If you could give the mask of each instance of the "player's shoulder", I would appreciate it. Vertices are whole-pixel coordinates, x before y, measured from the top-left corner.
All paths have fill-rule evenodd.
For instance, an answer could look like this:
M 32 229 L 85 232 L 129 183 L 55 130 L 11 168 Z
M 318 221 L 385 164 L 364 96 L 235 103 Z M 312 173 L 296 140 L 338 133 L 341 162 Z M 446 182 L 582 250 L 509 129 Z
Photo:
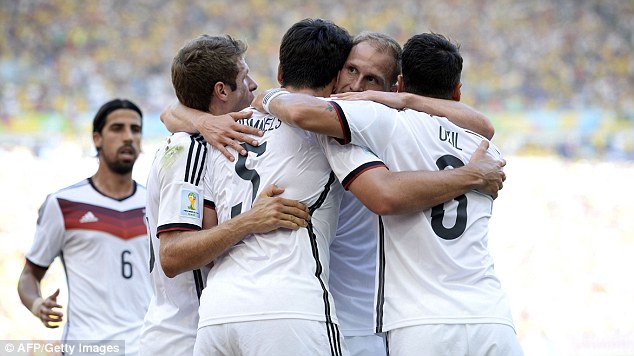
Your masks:
M 158 160 L 163 167 L 168 163 L 172 163 L 181 160 L 189 160 L 198 157 L 202 157 L 207 151 L 209 146 L 200 134 L 191 134 L 183 132 L 179 132 L 168 137 L 156 153 L 155 162 Z
M 498 146 L 497 146 L 490 140 L 480 134 L 473 131 L 467 129 L 463 129 L 465 133 L 471 136 L 474 140 L 475 141 L 479 143 L 482 141 L 488 141 L 489 143 L 488 152 L 494 156 L 492 157 L 500 158 L 503 156 L 501 151 Z
M 378 102 L 367 100 L 347 100 L 328 98 L 321 98 L 339 106 L 346 111 L 350 110 L 375 111 L 381 111 L 398 112 L 398 110 L 390 107 L 384 104 Z
M 203 136 L 199 134 L 192 134 L 184 132 L 177 132 L 168 137 L 166 141 L 166 145 L 193 144 L 198 144 L 205 145 L 206 142 Z
M 51 204 L 55 204 L 59 199 L 66 200 L 75 200 L 85 196 L 90 193 L 91 188 L 90 178 L 86 178 L 68 186 L 62 188 L 54 192 L 49 193 L 43 202 L 42 207 Z
M 50 194 L 48 195 L 51 196 L 57 196 L 62 195 L 73 194 L 73 192 L 84 189 L 89 188 L 91 183 L 89 178 L 85 178 L 75 183 L 60 189 L 57 191 Z

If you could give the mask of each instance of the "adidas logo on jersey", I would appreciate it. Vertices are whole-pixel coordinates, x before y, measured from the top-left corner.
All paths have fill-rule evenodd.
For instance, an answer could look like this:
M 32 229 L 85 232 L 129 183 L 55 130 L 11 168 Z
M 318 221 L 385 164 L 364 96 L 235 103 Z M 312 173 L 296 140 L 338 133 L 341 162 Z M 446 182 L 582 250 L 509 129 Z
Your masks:
M 80 220 L 80 223 L 83 223 L 96 222 L 100 220 L 90 211 L 89 211 L 85 214 L 84 214 Z

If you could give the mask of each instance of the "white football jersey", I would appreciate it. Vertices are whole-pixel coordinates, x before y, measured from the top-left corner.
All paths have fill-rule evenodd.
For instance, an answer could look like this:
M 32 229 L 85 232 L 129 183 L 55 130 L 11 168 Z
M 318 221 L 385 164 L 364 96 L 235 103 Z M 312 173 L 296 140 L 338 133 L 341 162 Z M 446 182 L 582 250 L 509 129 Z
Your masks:
M 275 116 L 254 112 L 252 117 L 242 122 L 265 131 L 258 147 L 243 144 L 249 156 L 237 156 L 236 162 L 230 162 L 218 152 L 212 152 L 205 181 L 209 185 L 204 191 L 215 204 L 219 223 L 250 209 L 258 194 L 271 183 L 285 189 L 281 197 L 298 200 L 310 207 L 311 221 L 308 227 L 295 231 L 280 229 L 269 233 L 250 235 L 214 261 L 201 301 L 199 327 L 223 323 L 269 319 L 294 318 L 323 321 L 330 325 L 337 322 L 333 300 L 328 288 L 329 268 L 329 245 L 334 237 L 343 188 L 332 171 L 322 149 L 326 138 L 282 123 Z M 358 148 L 354 150 L 357 162 L 369 156 L 371 161 L 377 160 L 365 150 Z
M 488 223 L 492 210 L 493 198 L 475 191 L 471 191 L 452 200 L 420 213 L 385 216 L 379 219 L 379 235 L 377 257 L 377 280 L 375 300 L 375 324 L 377 332 L 414 325 L 448 323 L 498 323 L 513 326 L 509 303 L 496 275 L 488 248 Z M 452 169 L 464 166 L 484 137 L 454 125 L 446 119 L 410 110 L 396 110 L 377 103 L 357 101 L 333 101 L 347 136 L 343 141 L 369 148 L 392 170 L 399 171 Z M 501 157 L 499 150 L 491 143 L 488 153 L 497 158 Z M 342 182 L 350 179 L 346 172 L 335 170 Z
M 374 334 L 373 321 L 375 275 L 378 216 L 365 207 L 351 192 L 346 191 L 342 199 L 336 236 L 330 247 L 330 287 L 337 309 L 337 314 L 343 336 L 362 336 Z
M 168 138 L 157 151 L 148 178 L 147 217 L 148 231 L 150 239 L 150 273 L 154 291 L 144 323 L 141 341 L 141 352 L 145 355 L 192 355 L 197 330 L 199 299 L 203 289 L 207 272 L 206 268 L 182 273 L 172 278 L 168 278 L 161 267 L 159 250 L 160 233 L 170 231 L 185 231 L 200 230 L 202 226 L 203 200 L 203 180 L 209 147 L 201 136 L 184 133 L 176 133 Z
M 62 341 L 73 340 L 126 340 L 126 354 L 136 354 L 144 316 L 152 293 L 147 268 L 148 251 L 146 227 L 144 223 L 145 198 L 146 192 L 144 187 L 135 183 L 135 192 L 125 199 L 113 199 L 99 192 L 89 178 L 48 196 L 40 209 L 36 232 L 32 247 L 26 256 L 27 261 L 47 269 L 56 257 L 60 257 L 66 273 L 69 295 Z

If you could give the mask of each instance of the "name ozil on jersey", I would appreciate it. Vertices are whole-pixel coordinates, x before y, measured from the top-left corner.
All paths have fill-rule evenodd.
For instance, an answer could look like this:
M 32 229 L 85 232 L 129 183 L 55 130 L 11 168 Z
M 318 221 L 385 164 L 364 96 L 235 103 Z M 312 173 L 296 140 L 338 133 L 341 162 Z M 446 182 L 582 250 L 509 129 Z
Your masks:
M 445 141 L 447 142 L 455 148 L 459 150 L 463 150 L 458 145 L 459 134 L 456 132 L 444 129 L 442 126 L 439 126 L 439 138 L 441 141 Z

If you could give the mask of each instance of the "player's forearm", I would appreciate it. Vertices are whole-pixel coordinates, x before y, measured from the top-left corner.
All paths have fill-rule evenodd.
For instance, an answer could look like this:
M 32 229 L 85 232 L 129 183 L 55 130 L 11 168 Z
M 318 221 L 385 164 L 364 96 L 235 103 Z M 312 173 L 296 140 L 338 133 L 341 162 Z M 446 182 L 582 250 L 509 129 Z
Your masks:
M 25 269 L 20 276 L 17 288 L 20 299 L 22 303 L 27 309 L 31 310 L 34 302 L 39 298 L 41 298 L 40 283 L 38 279 L 32 274 L 27 271 L 25 266 Z
M 178 102 L 170 105 L 160 114 L 160 118 L 167 130 L 173 133 L 178 132 L 185 132 L 194 134 L 199 132 L 198 126 L 202 118 L 203 113 L 197 110 L 184 106 Z
M 407 214 L 422 211 L 452 199 L 476 187 L 481 181 L 477 173 L 470 168 L 461 167 L 457 169 L 440 171 L 391 172 L 372 178 L 368 173 L 364 173 L 351 184 L 350 189 L 370 210 L 379 215 Z M 376 169 L 376 173 L 381 172 Z
M 255 230 L 247 216 L 238 215 L 238 216 L 222 224 L 206 229 L 198 231 L 182 232 L 174 232 L 161 234 L 160 241 L 161 264 L 165 274 L 169 277 L 172 278 L 181 273 L 197 269 L 209 264 L 216 258 L 224 253 L 233 246 Z
M 477 175 L 470 168 L 457 168 L 459 169 L 426 172 L 422 171 L 416 172 L 397 172 L 402 174 L 392 179 L 395 183 L 393 187 L 392 192 L 395 196 L 394 208 L 391 213 L 396 214 L 409 213 L 429 209 L 452 199 L 467 192 L 475 187 L 480 181 Z
M 408 93 L 404 93 L 405 99 L 406 107 L 433 115 L 445 117 L 449 119 L 452 123 L 480 134 L 490 140 L 493 136 L 495 131 L 493 125 L 486 116 L 467 105 L 458 101 L 426 97 Z
M 269 111 L 282 121 L 292 126 L 298 127 L 308 131 L 314 132 L 337 138 L 344 138 L 344 133 L 340 123 L 338 115 L 332 105 L 325 101 L 306 94 L 300 94 L 292 93 L 275 97 L 269 104 Z

